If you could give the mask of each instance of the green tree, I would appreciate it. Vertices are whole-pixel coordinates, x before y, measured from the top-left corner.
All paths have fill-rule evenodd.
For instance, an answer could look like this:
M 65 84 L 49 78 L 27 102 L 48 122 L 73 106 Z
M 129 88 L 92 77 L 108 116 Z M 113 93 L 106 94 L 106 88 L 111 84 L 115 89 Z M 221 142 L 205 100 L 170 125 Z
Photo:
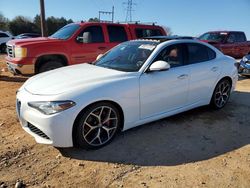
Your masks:
M 17 35 L 21 33 L 34 32 L 37 30 L 36 26 L 30 19 L 23 16 L 18 16 L 16 17 L 12 20 L 9 22 L 9 28 L 11 32 L 15 35 Z
M 0 30 L 6 31 L 9 30 L 8 26 L 9 20 L 5 17 L 4 16 L 0 11 Z
M 100 22 L 100 21 L 96 16 L 95 18 L 91 18 L 87 21 L 92 22 Z

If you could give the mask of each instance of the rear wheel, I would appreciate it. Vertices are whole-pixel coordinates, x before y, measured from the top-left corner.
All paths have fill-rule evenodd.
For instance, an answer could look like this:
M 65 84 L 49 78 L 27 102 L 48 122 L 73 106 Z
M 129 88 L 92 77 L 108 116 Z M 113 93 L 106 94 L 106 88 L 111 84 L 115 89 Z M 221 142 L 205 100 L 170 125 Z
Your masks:
M 224 107 L 227 103 L 229 99 L 232 85 L 228 79 L 224 79 L 220 81 L 216 86 L 210 103 L 211 106 L 216 109 L 220 109 Z
M 119 129 L 121 122 L 121 117 L 119 112 L 117 108 L 113 104 L 106 102 L 101 102 L 93 105 L 87 108 L 85 112 L 77 123 L 75 129 L 74 138 L 76 145 L 86 149 L 96 149 L 101 147 L 109 143 L 114 138 L 116 134 Z
M 38 70 L 38 73 L 40 73 L 56 69 L 65 66 L 59 61 L 49 61 L 45 63 L 40 66 Z

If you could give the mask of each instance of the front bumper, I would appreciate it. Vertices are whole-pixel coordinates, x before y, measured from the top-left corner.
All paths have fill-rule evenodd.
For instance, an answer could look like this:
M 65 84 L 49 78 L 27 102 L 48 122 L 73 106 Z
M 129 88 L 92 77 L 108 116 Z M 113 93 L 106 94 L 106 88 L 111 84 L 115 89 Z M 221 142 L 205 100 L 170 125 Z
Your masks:
M 37 110 L 29 106 L 28 107 L 28 102 L 35 101 L 42 101 L 59 100 L 55 97 L 47 96 L 34 95 L 30 93 L 24 89 L 20 90 L 22 91 L 17 92 L 16 103 L 16 109 L 19 120 L 22 127 L 25 131 L 35 138 L 37 143 L 46 144 L 52 145 L 58 147 L 73 147 L 72 132 L 73 126 L 75 118 L 75 111 L 74 107 L 71 108 L 56 114 L 48 115 L 43 114 Z
M 35 70 L 34 72 L 35 68 L 34 70 L 34 65 L 30 65 L 16 64 L 10 62 L 6 62 L 7 67 L 10 73 L 11 72 L 13 74 L 20 74 L 27 75 L 34 74 Z

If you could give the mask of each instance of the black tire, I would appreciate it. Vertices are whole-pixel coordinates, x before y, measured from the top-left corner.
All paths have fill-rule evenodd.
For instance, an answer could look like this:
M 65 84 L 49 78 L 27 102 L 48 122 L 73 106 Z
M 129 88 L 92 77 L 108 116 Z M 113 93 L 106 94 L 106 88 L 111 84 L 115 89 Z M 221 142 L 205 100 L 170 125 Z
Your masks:
M 6 46 L 6 44 L 1 44 L 0 47 L 0 53 L 7 53 Z
M 76 123 L 75 122 L 73 136 L 75 146 L 85 149 L 97 149 L 106 145 L 112 141 L 117 133 L 121 126 L 121 117 L 119 111 L 116 106 L 108 102 L 99 102 L 88 107 L 84 112 Z M 99 116 L 99 120 L 97 116 Z
M 38 73 L 40 73 L 56 69 L 64 66 L 63 63 L 62 63 L 59 61 L 49 61 L 45 63 L 40 66 L 38 70 Z
M 231 89 L 232 85 L 230 81 L 227 79 L 221 79 L 223 80 L 219 81 L 215 88 L 210 102 L 210 106 L 215 109 L 220 109 L 224 107 L 227 103 L 230 97 Z

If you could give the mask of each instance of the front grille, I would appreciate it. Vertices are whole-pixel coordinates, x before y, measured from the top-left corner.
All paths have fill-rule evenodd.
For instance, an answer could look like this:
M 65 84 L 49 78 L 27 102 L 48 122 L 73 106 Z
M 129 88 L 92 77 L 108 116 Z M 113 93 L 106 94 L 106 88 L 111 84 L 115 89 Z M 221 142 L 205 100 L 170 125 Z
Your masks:
M 7 44 L 7 48 L 5 49 L 7 49 L 7 53 L 9 57 L 14 57 L 15 56 L 14 53 L 14 46 L 8 45 Z
M 39 129 L 33 125 L 28 122 L 28 125 L 27 126 L 30 130 L 31 131 L 41 137 L 46 139 L 50 139 L 48 136 Z

